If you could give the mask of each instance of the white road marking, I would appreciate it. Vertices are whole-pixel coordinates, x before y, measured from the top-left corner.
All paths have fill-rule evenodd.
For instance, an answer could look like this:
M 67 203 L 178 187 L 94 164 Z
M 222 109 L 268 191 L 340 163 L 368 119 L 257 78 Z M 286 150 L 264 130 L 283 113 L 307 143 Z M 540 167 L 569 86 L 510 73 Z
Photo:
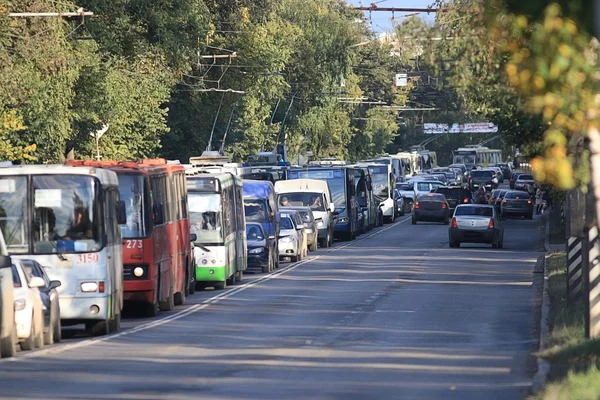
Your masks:
M 92 338 L 80 341 L 75 343 L 51 347 L 23 354 L 16 357 L 0 359 L 0 364 L 8 362 L 16 362 L 41 357 L 46 355 L 62 353 L 71 350 L 90 346 L 96 344 L 109 341 L 121 337 L 127 336 L 156 327 L 161 326 L 189 315 L 195 313 L 245 290 L 289 272 L 300 266 L 316 260 L 326 254 L 340 250 L 358 242 L 371 238 L 406 222 L 410 218 L 405 219 L 394 223 L 367 236 L 362 237 L 341 246 L 332 248 L 324 254 L 310 257 L 304 260 L 278 270 L 252 281 L 230 290 L 221 293 L 203 301 L 201 303 L 192 305 L 185 309 L 168 316 L 126 330 L 118 333 L 96 338 Z

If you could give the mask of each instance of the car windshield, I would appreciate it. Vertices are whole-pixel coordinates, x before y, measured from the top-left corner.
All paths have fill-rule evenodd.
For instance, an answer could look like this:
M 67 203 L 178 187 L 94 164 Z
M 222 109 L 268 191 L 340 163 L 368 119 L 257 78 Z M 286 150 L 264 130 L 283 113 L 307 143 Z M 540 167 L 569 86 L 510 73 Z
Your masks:
M 4 236 L 9 252 L 15 254 L 22 253 L 28 253 L 29 249 L 29 225 L 26 221 L 27 217 L 27 180 L 26 176 L 16 176 L 14 177 L 6 177 L 0 178 L 0 227 Z
M 34 253 L 43 254 L 61 252 L 85 252 L 98 251 L 102 246 L 102 216 L 99 204 L 99 190 L 96 179 L 82 175 L 37 175 L 33 177 L 34 217 Z
M 123 238 L 147 237 L 150 223 L 150 213 L 149 200 L 144 183 L 144 176 L 140 174 L 118 174 L 120 199 L 125 203 L 126 211 L 126 223 L 120 225 Z
M 493 208 L 489 207 L 465 206 L 459 206 L 455 212 L 455 216 L 474 216 L 493 217 Z
M 11 267 L 13 279 L 13 287 L 16 288 L 21 288 L 22 286 L 21 280 L 16 267 L 14 264 Z
M 265 239 L 264 234 L 260 226 L 254 224 L 250 224 L 246 226 L 246 232 L 247 240 L 250 241 L 261 241 Z
M 530 199 L 530 197 L 528 193 L 524 192 L 509 192 L 503 197 L 506 199 Z
M 293 223 L 289 217 L 285 217 L 280 220 L 280 229 L 283 230 L 287 230 L 294 229 L 294 227 Z
M 266 222 L 267 199 L 244 199 L 244 205 L 245 215 L 246 221 L 261 222 Z
M 278 201 L 281 207 L 309 207 L 315 211 L 325 211 L 324 204 L 323 193 L 307 192 L 293 192 L 291 193 L 283 193 L 278 195 Z
M 223 240 L 221 195 L 213 193 L 201 193 L 191 192 L 188 197 L 188 201 L 190 213 L 191 227 L 191 232 L 197 235 L 196 243 L 202 244 L 217 243 L 222 243 Z

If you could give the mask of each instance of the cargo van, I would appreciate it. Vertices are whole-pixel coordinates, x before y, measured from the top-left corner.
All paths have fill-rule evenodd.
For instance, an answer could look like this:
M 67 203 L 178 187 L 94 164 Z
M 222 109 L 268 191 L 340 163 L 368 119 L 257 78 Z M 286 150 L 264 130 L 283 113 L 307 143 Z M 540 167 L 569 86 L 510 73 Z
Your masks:
M 335 210 L 335 206 L 331 200 L 331 193 L 327 181 L 312 179 L 295 179 L 293 180 L 279 181 L 275 183 L 275 188 L 278 198 L 278 203 L 280 208 L 291 207 L 310 207 L 314 215 L 318 231 L 318 239 L 320 247 L 326 248 L 333 245 L 334 233 L 337 213 Z

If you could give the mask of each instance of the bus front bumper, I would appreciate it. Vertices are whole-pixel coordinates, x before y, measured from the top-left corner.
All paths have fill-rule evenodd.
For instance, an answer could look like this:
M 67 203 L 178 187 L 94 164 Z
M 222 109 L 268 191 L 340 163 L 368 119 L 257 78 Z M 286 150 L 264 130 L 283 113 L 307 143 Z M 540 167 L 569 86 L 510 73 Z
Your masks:
M 151 304 L 154 303 L 155 293 L 155 283 L 151 280 L 143 280 L 139 281 L 131 280 L 126 280 L 123 282 L 124 286 L 124 301 L 135 302 L 143 302 Z
M 219 282 L 227 280 L 226 273 L 226 266 L 200 265 L 196 265 L 195 270 L 196 282 Z
M 109 318 L 111 297 L 107 295 L 105 296 L 70 296 L 60 295 L 59 301 L 60 307 L 60 314 L 61 320 L 74 320 L 78 321 L 85 320 L 105 320 Z

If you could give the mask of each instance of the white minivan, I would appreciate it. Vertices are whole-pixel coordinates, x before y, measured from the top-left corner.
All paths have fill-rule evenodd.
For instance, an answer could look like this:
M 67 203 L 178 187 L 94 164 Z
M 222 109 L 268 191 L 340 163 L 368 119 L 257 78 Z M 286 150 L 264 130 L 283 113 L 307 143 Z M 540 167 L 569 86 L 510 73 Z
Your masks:
M 1 229 L 0 232 L 0 357 L 13 357 L 16 352 L 16 347 L 18 340 L 15 321 L 14 302 L 14 295 L 12 269 L 12 263 L 11 259 L 8 255 L 7 248 Z

